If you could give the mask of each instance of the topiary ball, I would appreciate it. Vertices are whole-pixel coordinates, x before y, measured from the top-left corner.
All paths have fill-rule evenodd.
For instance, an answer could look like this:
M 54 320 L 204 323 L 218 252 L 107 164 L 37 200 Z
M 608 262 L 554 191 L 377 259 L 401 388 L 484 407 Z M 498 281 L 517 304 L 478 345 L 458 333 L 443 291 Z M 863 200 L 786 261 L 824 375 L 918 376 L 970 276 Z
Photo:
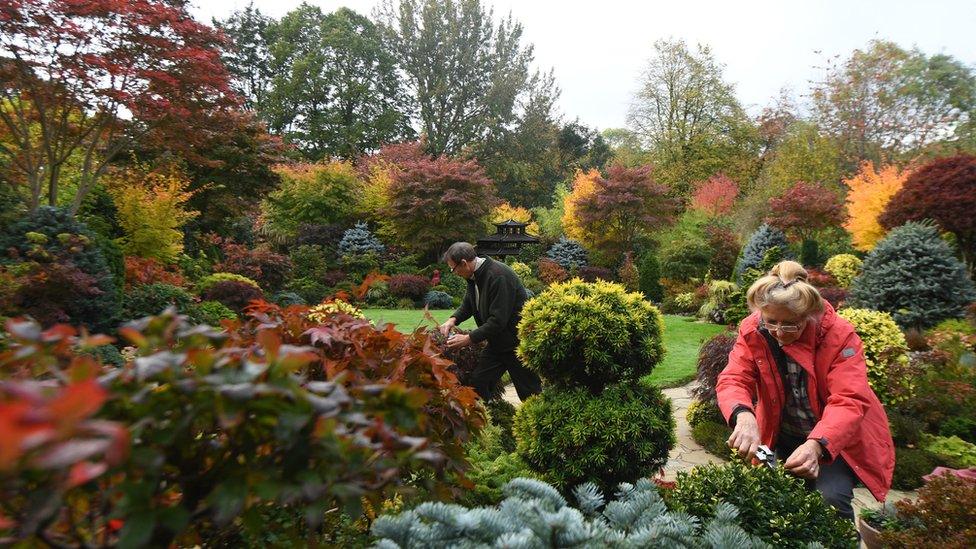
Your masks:
M 869 384 L 884 405 L 889 406 L 906 400 L 913 396 L 915 380 L 910 378 L 892 379 L 888 371 L 893 366 L 903 366 L 908 364 L 908 346 L 904 335 L 889 313 L 862 309 L 848 308 L 838 311 L 838 315 L 850 322 L 862 341 Z M 889 389 L 893 384 L 897 386 L 897 397 Z
M 675 443 L 675 425 L 670 402 L 658 388 L 637 384 L 621 384 L 608 387 L 596 397 L 583 388 L 562 389 L 548 386 L 541 394 L 529 398 L 517 412 L 514 423 L 517 453 L 535 470 L 539 472 L 561 489 L 569 489 L 585 481 L 592 481 L 604 487 L 611 487 L 621 482 L 632 482 L 640 478 L 652 476 L 666 463 L 669 452 Z
M 195 324 L 205 324 L 211 326 L 219 327 L 222 320 L 226 319 L 231 320 L 237 318 L 237 314 L 231 309 L 222 303 L 215 301 L 204 301 L 193 305 L 192 304 L 187 313 L 189 320 Z
M 829 258 L 824 267 L 827 272 L 834 277 L 838 285 L 842 288 L 849 288 L 854 279 L 859 275 L 863 264 L 862 260 L 856 256 L 851 254 L 839 254 Z
M 650 373 L 666 352 L 662 344 L 663 320 L 660 312 L 638 293 L 629 293 L 619 284 L 604 282 L 587 283 L 575 279 L 568 282 L 555 284 L 525 304 L 519 326 L 520 343 L 518 353 L 524 364 L 552 384 L 565 387 L 583 386 L 595 393 L 610 384 L 628 381 L 633 382 Z

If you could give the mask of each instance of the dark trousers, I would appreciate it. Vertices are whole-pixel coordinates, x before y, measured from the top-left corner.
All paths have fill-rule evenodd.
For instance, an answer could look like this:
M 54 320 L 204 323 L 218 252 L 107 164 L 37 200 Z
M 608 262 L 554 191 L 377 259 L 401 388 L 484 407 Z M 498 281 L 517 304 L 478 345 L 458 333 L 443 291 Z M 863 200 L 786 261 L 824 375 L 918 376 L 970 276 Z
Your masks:
M 521 401 L 541 391 L 541 381 L 537 375 L 523 366 L 517 356 L 514 349 L 507 351 L 495 352 L 489 344 L 481 353 L 479 364 L 471 376 L 472 384 L 476 392 L 483 400 L 487 401 L 497 396 L 497 386 L 505 371 L 508 371 Z
M 815 481 L 806 480 L 808 488 L 816 488 L 828 503 L 837 510 L 840 515 L 850 520 L 854 520 L 854 514 L 852 505 L 853 489 L 858 480 L 854 472 L 842 457 L 838 456 L 833 462 L 821 465 L 818 477 Z M 785 461 L 800 444 L 804 443 L 806 439 L 798 439 L 781 435 L 780 439 L 777 444 L 776 452 L 779 459 Z

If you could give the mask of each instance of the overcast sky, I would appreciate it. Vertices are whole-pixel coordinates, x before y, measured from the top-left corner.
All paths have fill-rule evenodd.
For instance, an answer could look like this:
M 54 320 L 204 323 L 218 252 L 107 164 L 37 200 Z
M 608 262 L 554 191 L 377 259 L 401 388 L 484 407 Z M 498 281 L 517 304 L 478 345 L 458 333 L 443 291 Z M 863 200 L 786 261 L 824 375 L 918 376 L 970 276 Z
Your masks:
M 904 47 L 917 46 L 928 54 L 945 53 L 976 67 L 976 0 L 881 1 L 835 0 L 724 1 L 660 0 L 484 0 L 499 15 L 510 13 L 524 25 L 524 39 L 535 46 L 536 67 L 553 70 L 562 93 L 559 105 L 564 116 L 601 129 L 625 126 L 627 110 L 641 72 L 651 54 L 655 39 L 674 37 L 710 45 L 716 58 L 726 65 L 726 80 L 735 83 L 740 101 L 754 114 L 785 86 L 799 96 L 808 89 L 808 82 L 822 73 L 816 69 L 832 56 L 845 56 L 873 38 L 891 39 Z M 247 5 L 249 0 L 195 0 L 194 15 L 209 23 L 212 17 L 223 18 Z M 342 5 L 369 16 L 378 0 L 307 0 L 329 13 Z M 263 14 L 278 18 L 300 4 L 302 0 L 253 0 Z

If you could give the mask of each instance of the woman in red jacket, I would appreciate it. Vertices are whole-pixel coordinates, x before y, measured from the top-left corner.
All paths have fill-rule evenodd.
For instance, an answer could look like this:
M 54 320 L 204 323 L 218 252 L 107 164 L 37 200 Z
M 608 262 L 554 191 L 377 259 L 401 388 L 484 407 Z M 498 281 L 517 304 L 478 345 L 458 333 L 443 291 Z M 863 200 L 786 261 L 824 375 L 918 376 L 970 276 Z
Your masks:
M 809 481 L 839 513 L 853 520 L 853 488 L 858 479 L 882 502 L 890 488 L 894 464 L 894 450 L 886 414 L 878 398 L 868 384 L 862 344 L 850 323 L 837 315 L 833 309 L 807 281 L 807 273 L 797 262 L 783 261 L 748 289 L 746 299 L 753 313 L 742 321 L 728 364 L 717 380 L 718 406 L 734 430 L 727 443 L 744 456 L 753 456 L 761 443 L 775 449 L 786 470 Z

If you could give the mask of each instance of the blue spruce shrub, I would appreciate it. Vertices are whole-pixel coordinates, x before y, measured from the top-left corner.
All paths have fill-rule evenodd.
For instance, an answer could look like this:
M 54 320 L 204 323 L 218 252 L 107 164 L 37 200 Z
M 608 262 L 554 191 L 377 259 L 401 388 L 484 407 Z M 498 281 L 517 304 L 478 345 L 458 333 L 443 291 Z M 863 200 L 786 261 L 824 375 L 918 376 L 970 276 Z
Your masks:
M 669 512 L 653 482 L 645 478 L 633 484 L 619 484 L 614 499 L 609 501 L 597 486 L 590 484 L 579 485 L 573 492 L 577 507 L 571 507 L 563 496 L 552 486 L 536 479 L 516 478 L 502 488 L 506 499 L 496 506 L 471 508 L 438 502 L 427 502 L 397 515 L 382 515 L 372 524 L 372 533 L 378 540 L 377 549 L 415 549 L 435 547 L 505 547 L 512 548 L 577 547 L 581 548 L 626 547 L 733 547 L 743 549 L 765 548 L 769 545 L 747 533 L 738 525 L 738 511 L 732 506 L 721 502 L 712 509 L 713 520 L 701 522 L 684 513 Z
M 735 279 L 738 284 L 743 285 L 743 274 L 750 269 L 758 268 L 762 262 L 768 250 L 776 246 L 783 252 L 783 259 L 792 259 L 784 232 L 776 228 L 764 223 L 751 235 L 749 240 L 743 248 L 741 255 L 735 269 Z
M 911 222 L 894 229 L 870 252 L 863 263 L 862 274 L 854 279 L 848 302 L 850 306 L 888 312 L 902 328 L 930 328 L 945 319 L 963 317 L 966 306 L 976 299 L 976 291 L 963 263 L 957 259 L 948 244 L 940 238 L 935 227 L 927 224 Z
M 339 243 L 339 252 L 341 256 L 365 254 L 371 252 L 379 255 L 385 251 L 385 246 L 369 231 L 365 222 L 358 222 L 354 227 L 345 231 L 342 238 Z
M 568 270 L 585 266 L 588 264 L 587 253 L 585 249 L 576 241 L 563 236 L 547 251 L 546 256 L 564 268 Z
M 453 297 L 449 294 L 443 291 L 436 290 L 432 290 L 427 292 L 424 298 L 424 305 L 430 309 L 449 309 L 453 307 Z

